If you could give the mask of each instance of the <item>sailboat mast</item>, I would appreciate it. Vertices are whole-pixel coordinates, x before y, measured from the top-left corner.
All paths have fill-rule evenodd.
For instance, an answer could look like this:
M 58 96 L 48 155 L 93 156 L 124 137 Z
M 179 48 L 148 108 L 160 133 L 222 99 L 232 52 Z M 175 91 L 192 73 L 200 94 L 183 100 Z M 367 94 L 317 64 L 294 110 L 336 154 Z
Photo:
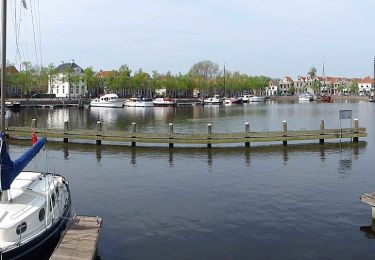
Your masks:
M 326 85 L 325 76 L 324 61 L 323 62 L 323 90 L 326 90 Z
M 7 9 L 7 0 L 2 0 L 1 9 L 2 9 L 1 13 L 2 13 L 1 40 L 1 112 L 1 127 L 1 132 L 5 132 L 5 108 L 6 82 L 6 31 Z
M 226 95 L 226 90 L 225 89 L 226 85 L 226 81 L 225 70 L 225 61 L 224 64 L 224 98 Z

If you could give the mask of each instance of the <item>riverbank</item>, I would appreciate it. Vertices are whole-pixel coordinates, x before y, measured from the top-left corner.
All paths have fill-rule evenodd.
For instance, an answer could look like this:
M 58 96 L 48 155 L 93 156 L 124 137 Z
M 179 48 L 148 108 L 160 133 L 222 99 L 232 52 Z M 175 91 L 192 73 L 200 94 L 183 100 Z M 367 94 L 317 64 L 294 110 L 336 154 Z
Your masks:
M 361 100 L 368 101 L 369 97 L 367 96 L 362 96 L 352 95 L 348 96 L 336 95 L 332 95 L 330 100 L 339 101 L 352 100 L 357 101 Z M 294 101 L 298 100 L 298 96 L 296 95 L 292 96 L 271 96 L 270 95 L 269 100 L 276 101 L 285 101 L 287 100 Z

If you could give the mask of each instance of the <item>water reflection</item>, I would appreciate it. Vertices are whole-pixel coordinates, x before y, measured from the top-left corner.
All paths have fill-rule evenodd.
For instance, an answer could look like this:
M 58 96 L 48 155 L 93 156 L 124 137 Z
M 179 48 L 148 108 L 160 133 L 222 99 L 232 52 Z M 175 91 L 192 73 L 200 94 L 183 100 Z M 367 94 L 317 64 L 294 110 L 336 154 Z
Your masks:
M 174 159 L 173 154 L 174 156 L 174 150 L 173 148 L 169 148 L 168 153 L 169 151 L 169 166 L 172 167 L 174 166 Z
M 357 160 L 361 149 L 366 149 L 367 142 L 333 144 L 335 143 L 317 144 L 289 145 L 285 146 L 280 145 L 266 146 L 238 147 L 217 147 L 207 148 L 203 147 L 199 148 L 191 147 L 176 147 L 172 148 L 166 147 L 137 147 L 113 145 L 104 144 L 102 145 L 89 144 L 67 143 L 49 142 L 48 148 L 52 150 L 62 150 L 64 159 L 69 160 L 69 155 L 71 151 L 80 152 L 94 152 L 97 162 L 105 159 L 105 155 L 116 155 L 125 153 L 129 154 L 130 164 L 136 166 L 137 164 L 137 157 L 146 157 L 151 158 L 157 155 L 168 155 L 168 163 L 170 167 L 174 167 L 177 160 L 182 157 L 189 157 L 202 158 L 202 155 L 206 155 L 207 164 L 210 170 L 212 168 L 215 160 L 221 160 L 229 154 L 236 157 L 242 157 L 246 167 L 251 167 L 251 161 L 253 157 L 264 156 L 281 156 L 284 165 L 288 164 L 290 157 L 298 155 L 302 153 L 315 153 L 319 155 L 319 159 L 323 162 L 327 159 L 327 154 L 331 154 L 336 151 L 340 151 L 340 158 L 338 158 L 338 173 L 343 177 L 350 175 L 352 170 L 352 161 Z M 10 140 L 11 145 L 29 146 L 29 140 Z
M 360 227 L 360 231 L 364 233 L 366 238 L 371 239 L 375 239 L 375 221 L 373 218 L 372 220 L 372 225 L 368 226 L 362 226 Z

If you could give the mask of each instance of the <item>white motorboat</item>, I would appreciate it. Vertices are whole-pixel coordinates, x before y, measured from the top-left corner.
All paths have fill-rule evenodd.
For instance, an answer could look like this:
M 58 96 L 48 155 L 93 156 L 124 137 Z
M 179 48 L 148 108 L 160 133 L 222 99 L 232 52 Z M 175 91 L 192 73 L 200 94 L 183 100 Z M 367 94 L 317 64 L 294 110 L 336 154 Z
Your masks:
M 242 96 L 242 102 L 244 103 L 248 103 L 250 99 L 252 96 L 253 95 L 245 94 Z
M 203 104 L 206 105 L 218 105 L 223 104 L 223 99 L 221 99 L 219 95 L 213 95 L 215 96 L 204 99 Z
M 153 105 L 156 106 L 176 106 L 177 104 L 176 100 L 175 100 L 171 98 L 157 98 L 153 100 Z
M 123 101 L 118 99 L 118 95 L 116 94 L 107 94 L 103 95 L 98 98 L 96 98 L 90 102 L 90 106 L 93 107 L 101 107 L 116 108 L 120 108 L 124 106 L 124 102 Z
M 263 102 L 265 101 L 265 97 L 261 96 L 252 96 L 249 98 L 249 102 Z
M 309 93 L 303 93 L 299 95 L 299 101 L 312 101 L 314 100 L 314 96 Z
M 154 106 L 153 101 L 152 99 L 144 98 L 134 98 L 134 97 L 129 99 L 125 101 L 124 100 L 124 105 L 128 107 L 152 107 Z

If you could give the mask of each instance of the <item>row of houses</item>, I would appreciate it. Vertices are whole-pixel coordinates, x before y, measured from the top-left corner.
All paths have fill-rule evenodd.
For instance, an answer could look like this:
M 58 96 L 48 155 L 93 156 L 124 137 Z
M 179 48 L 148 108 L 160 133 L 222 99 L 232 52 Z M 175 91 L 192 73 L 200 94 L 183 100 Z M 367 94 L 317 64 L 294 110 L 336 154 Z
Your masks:
M 374 91 L 373 79 L 371 77 L 359 78 L 331 77 L 325 77 L 313 76 L 315 77 L 309 76 L 300 76 L 295 79 L 287 76 L 282 79 L 277 81 L 271 80 L 263 93 L 268 96 L 297 94 L 309 92 L 309 93 L 318 94 L 326 93 L 331 95 L 335 95 L 353 92 L 353 88 L 359 94 L 368 95 Z M 69 62 L 63 62 L 57 67 L 55 76 L 49 79 L 48 86 L 48 90 L 47 94 L 52 94 L 59 98 L 77 98 L 88 94 L 88 89 L 86 84 L 83 79 L 84 70 L 74 62 L 74 59 Z M 22 88 L 18 87 L 7 88 L 8 96 L 13 96 L 13 95 L 22 93 Z M 96 77 L 104 78 L 108 76 L 113 76 L 113 71 L 99 71 Z M 17 74 L 18 72 L 14 66 L 7 67 L 7 73 L 12 74 Z M 66 71 L 69 70 L 78 80 L 73 81 L 66 76 Z M 137 93 L 145 95 L 151 93 Z M 125 95 L 131 93 L 122 93 Z
M 314 94 L 323 94 L 325 93 L 331 95 L 348 94 L 356 91 L 352 94 L 368 95 L 374 91 L 374 80 L 369 76 L 362 78 L 353 78 L 337 77 L 301 76 L 293 80 L 291 77 L 287 76 L 282 79 L 278 81 L 271 80 L 265 91 L 265 95 L 269 96 L 282 95 L 287 95 L 304 93 L 308 92 Z

